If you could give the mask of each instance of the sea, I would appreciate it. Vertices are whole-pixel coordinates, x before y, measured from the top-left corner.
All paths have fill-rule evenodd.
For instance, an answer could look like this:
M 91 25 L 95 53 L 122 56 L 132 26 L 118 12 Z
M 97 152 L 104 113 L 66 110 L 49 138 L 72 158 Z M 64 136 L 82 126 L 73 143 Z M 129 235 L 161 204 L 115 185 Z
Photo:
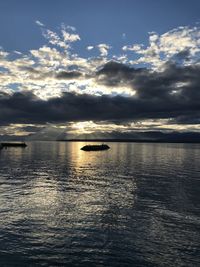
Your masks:
M 55 267 L 59 266 L 132 267 L 154 267 L 158 266 L 175 267 L 195 267 L 200 266 L 200 144 L 142 143 L 108 143 L 110 149 L 106 151 L 95 151 L 87 152 L 79 149 L 87 142 L 28 142 L 26 148 L 12 147 L 0 150 L 0 267 L 47 266 Z

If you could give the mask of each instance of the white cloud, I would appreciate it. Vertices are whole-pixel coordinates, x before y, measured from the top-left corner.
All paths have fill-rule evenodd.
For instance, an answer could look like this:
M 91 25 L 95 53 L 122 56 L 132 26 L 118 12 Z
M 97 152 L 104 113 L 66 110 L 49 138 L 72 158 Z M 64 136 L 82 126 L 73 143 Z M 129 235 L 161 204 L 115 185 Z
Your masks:
M 159 38 L 160 37 L 156 34 L 154 33 L 150 35 L 149 40 L 151 42 L 156 42 Z
M 106 44 L 99 44 L 98 46 L 97 44 L 98 50 L 99 48 L 100 54 L 103 58 L 104 57 L 108 55 L 108 50 L 111 49 L 111 46 L 110 46 Z
M 9 54 L 9 53 L 2 50 L 0 50 L 0 60 L 3 59 L 5 59 Z
M 71 34 L 63 30 L 62 31 L 63 38 L 65 42 L 74 42 L 80 40 L 80 36 L 77 34 Z
M 67 51 L 69 50 L 71 46 L 70 44 L 72 43 L 80 40 L 80 36 L 79 35 L 75 33 L 71 33 L 70 31 L 74 31 L 73 32 L 76 30 L 75 27 L 69 26 L 65 26 L 63 23 L 61 26 L 61 33 L 60 37 L 59 34 L 51 30 L 47 29 L 43 29 L 42 33 L 44 37 L 48 40 L 50 44 L 64 49 Z
M 58 35 L 58 34 L 50 30 L 46 29 L 43 32 L 43 36 L 48 40 L 50 44 L 55 45 L 62 48 L 67 49 L 69 48 L 69 45 L 64 42 Z
M 108 57 L 108 52 L 111 46 L 103 43 L 96 46 L 91 45 L 87 47 L 88 52 L 96 47 L 100 52 L 101 56 L 84 58 L 78 55 L 70 49 L 74 42 L 80 40 L 79 35 L 75 33 L 73 28 L 62 25 L 60 34 L 42 27 L 42 31 L 49 43 L 37 49 L 32 50 L 27 54 L 16 51 L 10 57 L 8 52 L 0 49 L 0 65 L 1 69 L 0 78 L 1 91 L 11 93 L 17 85 L 17 90 L 26 90 L 31 91 L 41 98 L 46 99 L 56 96 L 60 96 L 64 91 L 74 91 L 79 94 L 83 93 L 94 94 L 109 94 L 134 95 L 134 91 L 127 86 L 123 85 L 117 87 L 108 87 L 104 85 L 100 85 L 95 79 L 95 72 L 112 58 L 112 59 L 125 64 L 150 64 L 152 68 L 160 70 L 166 61 L 172 58 L 180 52 L 184 54 L 184 51 L 189 50 L 189 59 L 182 64 L 194 64 L 196 57 L 200 51 L 200 39 L 199 28 L 180 27 L 166 33 L 159 35 L 154 32 L 149 34 L 149 45 L 145 47 L 141 44 L 125 45 L 123 48 L 124 53 L 121 55 L 112 55 L 112 57 Z M 57 80 L 55 74 L 61 71 L 78 71 L 82 73 L 81 79 Z M 137 55 L 138 59 L 131 60 L 124 51 L 131 51 Z
M 22 53 L 18 51 L 15 50 L 14 53 L 20 55 L 22 55 Z
M 38 20 L 35 21 L 35 22 L 38 26 L 43 27 L 45 26 L 43 23 Z
M 122 39 L 126 39 L 126 33 L 123 33 L 122 35 Z
M 128 46 L 127 45 L 122 47 L 122 50 L 125 51 L 140 51 L 143 45 L 139 44 L 134 44 L 136 45 Z
M 69 26 L 68 24 L 67 29 L 72 31 L 76 31 L 76 28 L 73 26 Z
M 0 48 L 0 91 L 11 94 L 15 91 L 30 91 L 42 99 L 48 99 L 54 97 L 59 97 L 64 92 L 76 92 L 77 94 L 106 95 L 119 95 L 137 97 L 131 85 L 122 83 L 120 86 L 108 86 L 99 83 L 95 76 L 97 70 L 111 59 L 115 60 L 128 65 L 135 64 L 150 64 L 150 68 L 160 70 L 168 60 L 176 60 L 175 56 L 183 57 L 181 64 L 185 65 L 192 64 L 199 64 L 197 60 L 200 52 L 200 27 L 180 27 L 161 35 L 154 32 L 149 33 L 149 44 L 145 46 L 141 44 L 126 45 L 122 47 L 123 54 L 113 55 L 109 59 L 108 52 L 111 46 L 103 43 L 96 46 L 89 45 L 86 50 L 98 49 L 101 56 L 85 58 L 74 53 L 71 47 L 73 43 L 81 39 L 77 33 L 75 27 L 62 25 L 60 33 L 47 29 L 39 20 L 35 23 L 42 27 L 43 36 L 49 41 L 38 49 L 33 49 L 27 54 L 16 51 L 9 53 Z M 84 127 L 84 131 L 110 131 L 114 130 L 125 131 L 146 131 L 154 129 L 166 131 L 177 130 L 181 131 L 186 130 L 199 131 L 199 125 L 178 125 L 169 120 L 145 120 L 137 123 L 133 122 L 128 125 L 120 125 L 90 122 L 83 124 L 75 124 L 70 128 Z M 13 135 L 25 135 L 31 132 L 24 129 L 24 125 L 11 125 L 0 129 L 1 133 Z M 61 71 L 78 71 L 83 74 L 80 79 L 56 79 L 56 74 Z M 188 86 L 186 82 L 182 83 L 174 83 L 174 90 L 171 92 L 176 96 L 184 86 Z M 131 60 L 125 51 L 130 51 L 136 55 L 137 59 Z M 185 54 L 188 60 L 184 59 Z
M 87 50 L 92 50 L 94 47 L 95 46 L 87 46 Z
M 182 64 L 187 65 L 195 62 L 196 54 L 200 52 L 200 27 L 195 27 L 191 28 L 186 26 L 184 27 L 179 27 L 172 30 L 161 35 L 154 32 L 149 33 L 149 44 L 146 48 L 140 44 L 126 45 L 122 47 L 122 51 L 131 51 L 138 55 L 139 55 L 139 59 L 131 62 L 135 64 L 142 63 L 146 63 L 151 64 L 153 68 L 160 68 L 166 61 L 170 60 L 174 60 L 174 56 L 182 56 Z M 187 58 L 184 59 L 182 55 L 187 54 Z

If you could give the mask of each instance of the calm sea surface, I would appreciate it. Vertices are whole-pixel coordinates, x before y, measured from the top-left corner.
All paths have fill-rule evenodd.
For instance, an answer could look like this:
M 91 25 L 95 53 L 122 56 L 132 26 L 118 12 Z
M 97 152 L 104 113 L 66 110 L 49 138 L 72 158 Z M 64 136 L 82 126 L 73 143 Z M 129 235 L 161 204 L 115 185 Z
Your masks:
M 31 142 L 26 149 L 18 148 L 8 148 L 0 151 L 0 267 L 20 266 L 121 266 L 177 266 L 195 267 L 200 266 L 200 145 L 192 144 L 110 143 L 110 151 L 86 152 L 79 150 L 86 143 L 42 142 Z

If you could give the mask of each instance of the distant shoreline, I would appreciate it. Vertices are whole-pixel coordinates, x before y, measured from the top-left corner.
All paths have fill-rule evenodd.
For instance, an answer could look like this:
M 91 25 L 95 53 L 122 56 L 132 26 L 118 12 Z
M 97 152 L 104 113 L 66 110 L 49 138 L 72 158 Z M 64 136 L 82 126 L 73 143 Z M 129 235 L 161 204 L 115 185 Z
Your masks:
M 61 142 L 102 142 L 100 143 L 109 142 L 117 142 L 134 143 L 194 143 L 198 144 L 200 143 L 200 139 L 199 141 L 195 140 L 194 141 L 192 140 L 145 140 L 127 139 L 86 139 L 72 139 L 64 140 L 60 139 L 62 140 L 56 140 L 54 141 Z
M 50 140 L 30 140 L 26 139 L 20 140 L 16 139 L 12 139 L 10 140 L 2 140 L 0 143 L 7 142 L 18 142 L 22 141 L 29 142 L 93 142 L 104 143 L 108 142 L 117 143 L 179 143 L 188 144 L 200 144 L 200 140 L 182 140 L 184 139 L 176 140 L 154 140 L 144 139 L 140 140 L 134 139 L 86 139 L 72 139 L 64 140 L 66 139 Z

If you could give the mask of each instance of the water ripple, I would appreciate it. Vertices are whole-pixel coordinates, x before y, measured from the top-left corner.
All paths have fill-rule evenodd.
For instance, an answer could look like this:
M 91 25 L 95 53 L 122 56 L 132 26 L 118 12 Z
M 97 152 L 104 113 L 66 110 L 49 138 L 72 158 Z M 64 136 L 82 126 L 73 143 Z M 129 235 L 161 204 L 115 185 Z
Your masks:
M 200 248 L 199 244 L 200 236 L 200 185 L 199 166 L 200 158 L 199 145 L 167 144 L 143 144 L 111 143 L 109 151 L 89 153 L 79 150 L 83 143 L 35 142 L 29 143 L 27 149 L 8 149 L 0 152 L 0 265 L 8 267 L 13 266 L 138 266 L 198 266 L 200 262 Z

